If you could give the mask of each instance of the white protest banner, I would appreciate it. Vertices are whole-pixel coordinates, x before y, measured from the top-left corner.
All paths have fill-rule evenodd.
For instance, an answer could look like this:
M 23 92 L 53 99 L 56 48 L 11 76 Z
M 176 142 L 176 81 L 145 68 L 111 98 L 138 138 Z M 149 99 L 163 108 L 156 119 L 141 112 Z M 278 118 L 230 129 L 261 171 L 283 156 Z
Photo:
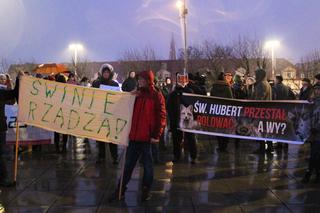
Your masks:
M 52 132 L 39 128 L 31 126 L 21 123 L 19 123 L 19 145 L 36 145 L 51 144 L 52 142 L 53 136 Z M 16 125 L 18 106 L 16 105 L 6 105 L 5 108 L 5 112 L 7 123 L 8 128 L 6 138 L 6 144 L 9 145 L 14 145 L 16 142 Z
M 100 85 L 100 89 L 107 90 L 117 91 L 121 91 L 121 88 L 120 87 L 110 86 L 104 85 Z
M 131 121 L 135 97 L 133 94 L 114 91 L 109 91 L 66 84 L 25 76 L 24 75 L 20 81 L 19 102 L 19 107 L 18 120 L 25 123 L 49 130 L 81 137 L 94 139 L 100 141 L 109 142 L 122 145 L 128 145 L 128 137 L 131 126 Z

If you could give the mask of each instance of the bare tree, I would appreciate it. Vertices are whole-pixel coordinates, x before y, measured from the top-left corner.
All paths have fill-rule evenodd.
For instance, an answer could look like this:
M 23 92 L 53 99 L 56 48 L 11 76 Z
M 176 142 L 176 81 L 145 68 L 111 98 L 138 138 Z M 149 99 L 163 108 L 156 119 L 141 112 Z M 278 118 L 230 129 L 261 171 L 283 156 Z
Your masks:
M 156 54 L 155 50 L 151 47 L 147 46 L 145 48 L 139 49 L 134 48 L 128 49 L 123 52 L 121 58 L 120 57 L 119 61 L 121 63 L 122 71 L 124 72 L 119 74 L 124 75 L 131 71 L 152 70 L 156 71 L 156 70 L 160 69 L 161 63 L 160 65 L 159 59 L 160 59 Z
M 9 64 L 7 60 L 4 58 L 2 58 L 0 62 L 0 73 L 7 73 L 9 68 Z
M 258 68 L 261 68 L 266 69 L 267 67 L 267 54 L 263 47 L 262 42 L 257 39 L 251 39 L 247 37 L 243 37 L 239 36 L 237 41 L 234 42 L 233 47 L 233 54 L 236 60 L 237 67 L 241 67 L 245 69 L 247 73 L 245 74 L 250 75 L 251 75 L 254 70 Z
M 305 56 L 301 58 L 301 62 L 299 68 L 301 73 L 302 73 L 306 76 L 304 77 L 312 78 L 319 72 L 320 68 L 320 50 L 315 49 L 315 50 Z

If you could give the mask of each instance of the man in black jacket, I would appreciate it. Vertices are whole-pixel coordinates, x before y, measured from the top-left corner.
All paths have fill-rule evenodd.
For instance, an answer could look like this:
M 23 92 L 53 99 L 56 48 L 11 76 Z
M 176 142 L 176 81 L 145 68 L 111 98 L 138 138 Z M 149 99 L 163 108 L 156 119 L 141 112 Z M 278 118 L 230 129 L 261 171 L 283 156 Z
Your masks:
M 5 108 L 4 106 L 7 101 L 11 101 L 13 99 L 18 99 L 19 83 L 17 79 L 16 84 L 16 86 L 14 90 L 10 90 L 0 89 L 0 187 L 8 187 L 13 185 L 12 183 L 8 182 L 7 177 L 7 172 L 6 165 L 4 157 L 4 151 L 6 140 L 6 136 L 7 126 L 5 114 Z
M 96 88 L 100 88 L 101 85 L 103 85 L 115 87 L 119 87 L 119 84 L 113 80 L 113 74 L 114 76 L 113 68 L 111 65 L 106 63 L 101 66 L 100 71 L 99 71 L 101 75 L 98 79 L 93 82 L 92 87 Z M 101 163 L 104 158 L 106 157 L 105 146 L 106 143 L 97 141 L 98 145 L 98 158 L 96 162 L 97 163 Z M 118 148 L 116 144 L 109 143 L 109 147 L 113 162 L 114 165 L 118 164 Z
M 188 147 L 191 159 L 191 164 L 195 164 L 196 163 L 197 153 L 196 141 L 195 134 L 191 133 L 183 132 L 178 129 L 179 128 L 180 110 L 179 112 L 181 101 L 182 92 L 183 93 L 193 93 L 193 92 L 188 86 L 184 87 L 180 85 L 177 83 L 175 88 L 173 92 L 169 94 L 167 101 L 167 110 L 169 118 L 170 132 L 171 130 L 173 141 L 173 151 L 174 159 L 173 161 L 174 163 L 179 161 L 181 157 L 182 147 L 182 141 L 184 138 L 184 142 Z

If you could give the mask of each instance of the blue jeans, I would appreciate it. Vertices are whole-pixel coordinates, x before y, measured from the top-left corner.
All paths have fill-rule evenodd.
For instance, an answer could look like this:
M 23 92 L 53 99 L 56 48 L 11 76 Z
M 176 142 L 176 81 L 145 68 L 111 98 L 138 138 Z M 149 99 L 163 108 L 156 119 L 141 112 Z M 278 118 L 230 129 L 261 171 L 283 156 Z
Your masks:
M 0 132 L 0 182 L 5 181 L 7 177 L 7 171 L 5 161 L 6 163 L 5 156 L 5 152 L 6 136 L 6 131 L 2 131 L 4 132 Z
M 141 154 L 141 157 L 144 169 L 143 178 L 143 187 L 148 187 L 146 188 L 150 189 L 153 181 L 153 161 L 152 157 L 151 144 L 148 142 L 142 142 L 130 141 L 127 150 L 126 160 L 125 164 L 122 188 L 125 189 L 127 185 L 131 178 L 133 171 L 138 160 Z

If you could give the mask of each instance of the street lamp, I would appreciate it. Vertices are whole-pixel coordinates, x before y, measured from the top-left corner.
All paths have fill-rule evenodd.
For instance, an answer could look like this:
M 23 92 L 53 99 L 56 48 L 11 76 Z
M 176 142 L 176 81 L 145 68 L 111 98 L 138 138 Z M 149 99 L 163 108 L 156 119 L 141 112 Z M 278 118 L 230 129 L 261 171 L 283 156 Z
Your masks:
M 280 46 L 280 42 L 277 40 L 270 40 L 265 43 L 265 48 L 270 50 L 271 51 L 271 55 L 272 71 L 272 78 L 274 78 L 275 74 L 276 66 L 275 49 Z
M 78 51 L 82 51 L 84 49 L 82 44 L 78 43 L 73 43 L 69 45 L 69 49 L 74 52 L 74 62 L 75 68 L 77 64 L 78 52 Z
M 176 5 L 179 10 L 180 14 L 180 18 L 182 19 L 183 25 L 184 49 L 184 74 L 188 73 L 187 72 L 188 59 L 187 46 L 187 28 L 186 19 L 188 12 L 188 10 L 186 6 L 186 0 L 181 0 L 177 1 Z

